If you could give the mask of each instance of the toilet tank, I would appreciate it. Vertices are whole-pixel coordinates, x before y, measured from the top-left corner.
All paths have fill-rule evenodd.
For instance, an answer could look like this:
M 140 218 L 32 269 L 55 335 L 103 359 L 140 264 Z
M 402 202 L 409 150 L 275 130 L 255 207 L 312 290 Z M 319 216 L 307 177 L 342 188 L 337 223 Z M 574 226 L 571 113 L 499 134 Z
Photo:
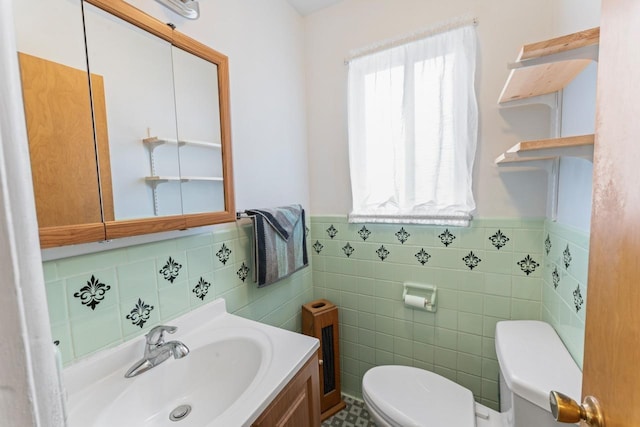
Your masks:
M 508 425 L 518 427 L 552 427 L 566 425 L 557 423 L 551 415 L 549 405 L 549 391 L 554 390 L 564 393 L 580 403 L 581 391 L 582 373 L 555 331 L 549 324 L 539 321 L 500 321 L 496 325 L 495 344 L 500 370 L 500 408 L 509 421 Z

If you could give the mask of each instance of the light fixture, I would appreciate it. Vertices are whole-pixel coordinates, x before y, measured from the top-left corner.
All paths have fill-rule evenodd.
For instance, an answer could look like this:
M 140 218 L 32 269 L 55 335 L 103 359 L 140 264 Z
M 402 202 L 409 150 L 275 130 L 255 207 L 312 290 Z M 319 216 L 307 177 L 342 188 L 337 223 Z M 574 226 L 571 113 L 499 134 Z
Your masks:
M 199 10 L 199 5 L 197 0 L 155 0 L 161 4 L 182 16 L 189 19 L 197 19 L 200 13 Z

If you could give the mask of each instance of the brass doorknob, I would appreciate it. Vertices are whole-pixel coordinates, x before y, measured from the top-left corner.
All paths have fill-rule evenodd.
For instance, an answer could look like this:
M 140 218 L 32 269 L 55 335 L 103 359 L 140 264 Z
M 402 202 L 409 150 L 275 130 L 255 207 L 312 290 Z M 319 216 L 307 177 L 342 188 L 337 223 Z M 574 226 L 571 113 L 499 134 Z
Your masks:
M 579 405 L 576 401 L 565 395 L 556 391 L 551 391 L 549 397 L 550 406 L 552 414 L 556 421 L 563 423 L 576 423 L 582 420 L 590 427 L 605 427 L 604 418 L 598 400 L 591 396 L 587 396 L 584 400 L 583 404 Z

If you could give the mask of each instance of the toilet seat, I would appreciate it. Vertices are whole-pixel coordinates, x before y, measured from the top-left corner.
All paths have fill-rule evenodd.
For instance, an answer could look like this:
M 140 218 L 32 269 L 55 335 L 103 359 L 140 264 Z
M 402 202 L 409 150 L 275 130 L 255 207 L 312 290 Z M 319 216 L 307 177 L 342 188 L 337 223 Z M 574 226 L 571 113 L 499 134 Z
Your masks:
M 475 407 L 473 395 L 471 391 L 437 374 L 417 368 L 405 366 L 379 366 L 371 369 L 364 374 L 362 386 L 364 399 L 371 411 L 376 413 L 392 426 L 466 427 L 475 427 Z

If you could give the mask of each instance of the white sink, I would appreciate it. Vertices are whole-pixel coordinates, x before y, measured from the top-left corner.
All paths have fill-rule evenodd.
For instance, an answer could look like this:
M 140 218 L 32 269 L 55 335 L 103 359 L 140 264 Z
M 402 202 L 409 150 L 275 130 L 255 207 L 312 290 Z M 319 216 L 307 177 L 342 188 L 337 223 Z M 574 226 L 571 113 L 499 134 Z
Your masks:
M 260 414 L 319 346 L 316 339 L 251 321 L 226 313 L 223 299 L 216 301 L 169 323 L 179 328 L 174 335 L 166 335 L 166 340 L 180 340 L 192 350 L 186 357 L 176 360 L 172 358 L 148 371 L 131 378 L 125 378 L 124 373 L 134 362 L 143 356 L 144 336 L 107 350 L 69 367 L 64 372 L 68 398 L 68 427 L 158 427 L 162 426 L 187 427 L 250 425 Z M 189 405 L 190 413 L 177 421 L 170 420 L 170 413 L 183 405 Z

